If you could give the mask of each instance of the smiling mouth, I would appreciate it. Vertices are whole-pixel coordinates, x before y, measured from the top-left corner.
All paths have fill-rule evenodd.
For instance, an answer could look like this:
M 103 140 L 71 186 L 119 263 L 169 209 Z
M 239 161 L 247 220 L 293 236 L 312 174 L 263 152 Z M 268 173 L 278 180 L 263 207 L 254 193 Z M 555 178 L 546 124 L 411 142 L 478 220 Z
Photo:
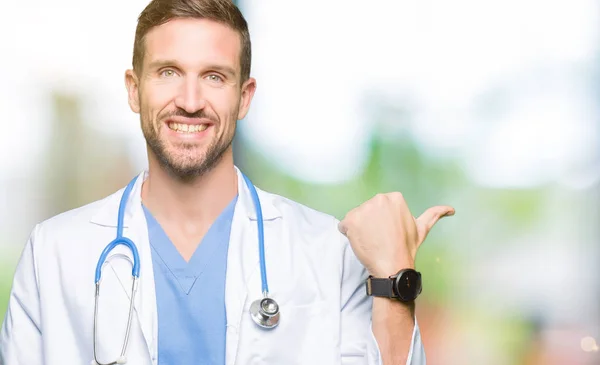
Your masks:
M 196 133 L 204 131 L 209 127 L 209 124 L 186 124 L 180 123 L 170 122 L 166 124 L 168 125 L 168 127 L 172 130 L 181 133 Z

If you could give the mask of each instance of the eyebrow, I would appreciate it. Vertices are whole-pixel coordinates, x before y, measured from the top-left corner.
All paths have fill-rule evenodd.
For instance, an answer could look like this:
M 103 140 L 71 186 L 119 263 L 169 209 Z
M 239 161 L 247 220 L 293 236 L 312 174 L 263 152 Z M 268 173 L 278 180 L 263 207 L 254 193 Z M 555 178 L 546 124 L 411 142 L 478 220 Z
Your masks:
M 232 77 L 236 76 L 235 69 L 229 66 L 214 64 L 210 64 L 203 68 L 207 69 L 212 70 L 226 74 L 230 75 Z M 157 69 L 170 66 L 179 67 L 179 63 L 175 60 L 158 60 L 152 61 L 149 65 L 149 69 Z
M 206 68 L 210 69 L 226 74 L 230 75 L 232 77 L 236 76 L 236 72 L 235 71 L 232 67 L 221 65 L 213 65 Z
M 156 69 L 168 66 L 177 66 L 178 64 L 178 62 L 174 60 L 155 60 L 157 61 L 152 61 L 149 65 L 149 69 Z

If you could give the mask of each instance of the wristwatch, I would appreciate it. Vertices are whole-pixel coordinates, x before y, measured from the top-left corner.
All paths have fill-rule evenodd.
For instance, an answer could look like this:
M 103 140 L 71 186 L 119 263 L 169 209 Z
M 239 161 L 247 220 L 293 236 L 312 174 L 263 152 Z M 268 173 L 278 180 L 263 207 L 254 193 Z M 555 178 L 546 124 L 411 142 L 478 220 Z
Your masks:
M 413 269 L 404 269 L 388 278 L 376 278 L 372 276 L 367 277 L 366 286 L 367 295 L 381 297 L 393 298 L 403 302 L 407 302 L 414 301 L 422 291 L 422 287 L 421 274 Z

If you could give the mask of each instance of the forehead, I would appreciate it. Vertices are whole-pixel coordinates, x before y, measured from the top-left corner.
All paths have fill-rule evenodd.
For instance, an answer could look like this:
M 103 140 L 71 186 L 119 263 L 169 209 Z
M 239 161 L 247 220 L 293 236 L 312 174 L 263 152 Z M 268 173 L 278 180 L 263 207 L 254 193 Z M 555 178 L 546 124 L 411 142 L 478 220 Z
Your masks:
M 157 60 L 172 60 L 189 67 L 199 67 L 205 64 L 225 64 L 237 70 L 240 69 L 241 37 L 235 30 L 224 24 L 206 19 L 178 18 L 153 28 L 146 34 L 145 41 L 144 64 Z

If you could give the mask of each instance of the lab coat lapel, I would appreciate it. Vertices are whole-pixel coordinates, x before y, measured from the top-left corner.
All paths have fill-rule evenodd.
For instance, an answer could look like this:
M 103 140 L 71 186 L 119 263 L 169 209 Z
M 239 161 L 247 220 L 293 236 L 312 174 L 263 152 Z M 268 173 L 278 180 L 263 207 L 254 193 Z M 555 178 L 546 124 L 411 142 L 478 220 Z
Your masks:
M 251 195 L 239 170 L 238 171 L 238 202 L 234 211 L 229 246 L 227 264 L 225 298 L 227 322 L 226 339 L 226 364 L 231 365 L 235 364 L 239 343 L 239 335 L 240 323 L 243 316 L 249 290 L 261 294 L 261 284 L 259 266 L 258 233 L 255 210 Z M 264 193 L 257 189 L 261 203 L 264 222 L 280 217 L 278 210 L 272 204 L 271 199 Z M 269 232 L 265 227 L 265 255 L 267 256 L 270 241 Z
M 158 336 L 157 319 L 156 298 L 153 265 L 147 227 L 147 223 L 141 205 L 141 200 L 134 201 L 135 211 L 132 217 L 132 221 L 131 228 L 125 230 L 131 231 L 131 235 L 137 244 L 140 258 L 140 278 L 139 286 L 134 303 L 138 318 L 147 347 L 150 352 L 151 358 L 155 359 L 156 351 L 156 344 L 154 341 Z
M 238 197 L 238 203 L 235 208 L 230 235 L 227 263 L 225 298 L 227 327 L 226 328 L 226 365 L 234 365 L 239 339 L 239 326 L 245 301 L 247 296 L 246 279 L 253 267 L 257 257 L 249 242 L 244 243 L 244 237 L 249 237 L 252 231 L 244 209 Z

